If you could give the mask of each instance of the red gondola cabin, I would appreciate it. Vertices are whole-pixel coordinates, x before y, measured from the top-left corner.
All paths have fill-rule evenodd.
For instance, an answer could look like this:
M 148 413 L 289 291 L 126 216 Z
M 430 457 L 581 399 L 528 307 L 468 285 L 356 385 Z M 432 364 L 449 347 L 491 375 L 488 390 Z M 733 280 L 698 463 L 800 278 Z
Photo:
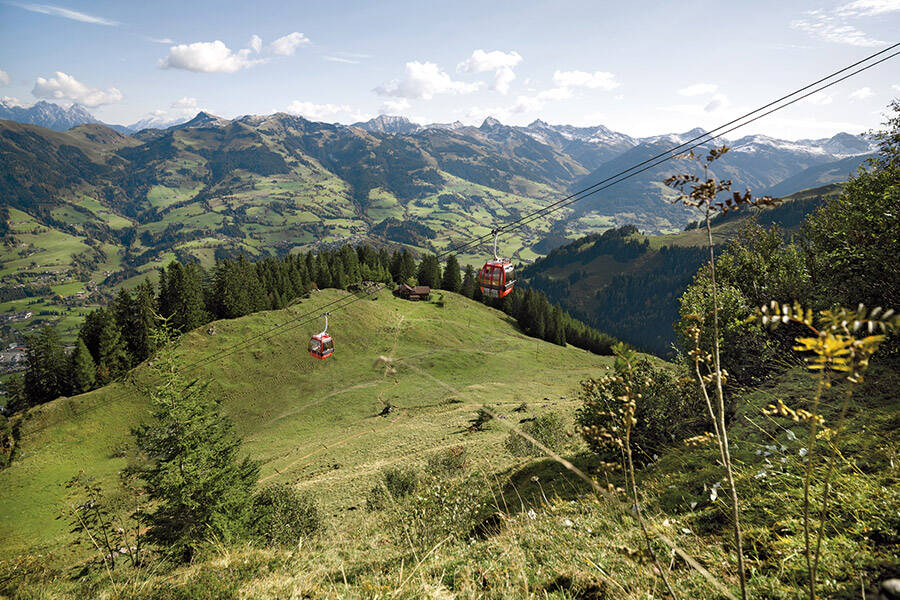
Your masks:
M 500 298 L 504 297 L 509 294 L 513 290 L 515 282 L 515 275 L 514 268 L 511 262 L 507 260 L 498 258 L 494 260 L 490 260 L 485 263 L 479 274 L 479 284 L 483 295 L 487 297 Z
M 314 335 L 309 342 L 309 355 L 318 359 L 325 359 L 332 355 L 334 351 L 334 347 L 333 338 L 328 334 L 324 332 Z

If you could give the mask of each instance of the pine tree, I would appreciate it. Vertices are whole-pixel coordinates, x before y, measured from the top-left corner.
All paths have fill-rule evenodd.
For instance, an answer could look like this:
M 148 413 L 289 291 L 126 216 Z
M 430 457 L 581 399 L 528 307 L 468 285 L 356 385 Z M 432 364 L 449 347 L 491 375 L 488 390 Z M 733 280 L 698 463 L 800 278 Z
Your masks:
M 403 249 L 401 256 L 400 265 L 398 271 L 397 283 L 410 283 L 410 281 L 416 277 L 417 270 L 414 257 L 412 255 L 407 249 Z
M 223 261 L 218 264 L 215 272 L 211 304 L 218 318 L 233 319 L 270 307 L 270 301 L 266 295 L 253 264 L 249 263 L 242 257 L 237 261 Z
M 12 374 L 3 386 L 7 394 L 6 411 L 10 414 L 14 414 L 22 411 L 28 408 L 29 404 L 25 387 L 24 379 L 21 374 Z
M 28 366 L 24 376 L 25 392 L 30 406 L 48 402 L 58 397 L 67 391 L 66 375 L 67 371 L 67 359 L 58 333 L 51 327 L 47 326 L 41 329 L 39 333 L 30 337 L 27 342 L 28 348 Z
M 548 341 L 561 346 L 566 346 L 566 341 L 565 327 L 564 323 L 562 309 L 559 305 L 555 305 L 552 310 L 549 328 L 548 329 Z
M 421 259 L 417 272 L 417 280 L 419 285 L 429 286 L 433 288 L 438 288 L 441 284 L 441 273 L 440 264 L 436 256 L 427 254 Z
M 69 358 L 68 379 L 70 394 L 79 394 L 92 390 L 96 380 L 96 367 L 92 357 L 87 347 L 82 339 L 79 339 L 75 348 Z
M 315 280 L 318 288 L 321 289 L 332 287 L 333 283 L 331 270 L 324 253 L 320 252 L 316 257 L 316 275 Z
M 341 289 L 345 289 L 348 283 L 348 278 L 345 272 L 344 266 L 342 260 L 336 260 L 333 266 L 332 273 L 332 285 L 336 288 Z
M 246 535 L 253 490 L 257 480 L 259 467 L 247 457 L 239 458 L 241 441 L 235 433 L 233 423 L 220 412 L 220 402 L 210 395 L 205 384 L 186 380 L 180 375 L 169 333 L 163 331 L 157 339 L 160 350 L 152 367 L 158 385 L 148 392 L 154 408 L 151 422 L 133 430 L 138 448 L 148 461 L 135 469 L 154 508 L 145 516 L 149 540 L 182 560 L 189 561 L 203 542 L 212 539 L 225 543 L 233 542 Z
M 85 344 L 92 356 L 95 362 L 99 359 L 99 347 L 100 333 L 109 317 L 107 309 L 99 308 L 87 314 L 79 332 L 79 337 Z
M 461 281 L 460 266 L 456 256 L 451 254 L 447 259 L 440 288 L 452 292 L 459 292 L 461 288 Z
M 98 343 L 97 375 L 97 384 L 102 386 L 123 375 L 129 368 L 129 359 L 126 346 L 121 334 L 116 320 L 110 315 L 100 332 Z
M 200 326 L 210 320 L 206 311 L 203 283 L 204 274 L 200 266 L 195 264 L 182 265 L 174 260 L 166 270 L 165 277 L 160 279 L 166 283 L 161 285 L 159 303 L 160 315 L 165 318 L 170 319 L 171 326 L 181 332 L 187 332 Z
M 122 287 L 108 307 L 115 321 L 128 352 L 128 363 L 129 368 L 133 364 L 130 350 L 128 342 L 128 337 L 131 332 L 131 320 L 133 313 L 133 299 L 130 292 Z
M 475 278 L 474 268 L 469 264 L 467 264 L 459 293 L 468 298 L 473 298 L 476 290 L 477 284 Z
M 398 250 L 394 250 L 391 256 L 389 264 L 389 270 L 394 281 L 399 282 L 403 281 L 401 278 L 402 253 Z
M 147 359 L 154 352 L 153 334 L 156 327 L 158 318 L 155 312 L 156 308 L 156 302 L 153 285 L 149 280 L 145 280 L 135 290 L 132 303 L 133 312 L 127 321 L 128 329 L 125 335 L 133 364 L 137 364 Z

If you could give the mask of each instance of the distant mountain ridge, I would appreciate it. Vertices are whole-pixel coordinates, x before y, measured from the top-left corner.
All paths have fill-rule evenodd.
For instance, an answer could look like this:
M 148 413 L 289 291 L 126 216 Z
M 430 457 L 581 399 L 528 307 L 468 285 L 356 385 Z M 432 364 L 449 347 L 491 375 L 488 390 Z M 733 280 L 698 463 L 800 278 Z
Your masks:
M 0 101 L 0 119 L 14 121 L 20 123 L 37 125 L 58 131 L 64 131 L 76 126 L 91 123 L 101 123 L 98 119 L 94 118 L 82 105 L 74 104 L 68 108 L 61 107 L 57 104 L 44 101 L 40 101 L 29 107 L 18 106 Z
M 510 220 L 553 199 L 588 187 L 706 132 L 700 129 L 638 139 L 600 125 L 586 127 L 552 125 L 538 119 L 526 126 L 511 126 L 489 116 L 477 127 L 458 123 L 419 125 L 404 117 L 383 115 L 350 126 L 317 122 L 286 113 L 223 118 L 202 111 L 187 122 L 168 122 L 156 116 L 115 131 L 130 134 L 128 143 L 117 140 L 116 160 L 89 158 L 65 167 L 71 157 L 48 156 L 42 165 L 31 158 L 43 154 L 39 131 L 4 131 L 11 144 L 7 155 L 11 165 L 23 160 L 29 178 L 10 188 L 10 199 L 20 198 L 24 210 L 36 196 L 34 181 L 66 181 L 70 187 L 79 179 L 107 190 L 121 188 L 120 201 L 140 212 L 160 187 L 178 189 L 179 202 L 213 199 L 260 184 L 256 178 L 285 174 L 299 190 L 313 186 L 312 172 L 336 178 L 356 207 L 354 217 L 362 220 L 368 229 L 387 217 L 429 219 L 429 212 L 414 204 L 428 198 L 428 207 L 440 196 L 436 211 L 451 203 L 455 210 L 482 208 L 480 222 Z M 755 134 L 729 142 L 732 151 L 712 166 L 717 177 L 732 180 L 735 189 L 750 188 L 756 195 L 770 189 L 784 195 L 806 187 L 840 181 L 873 149 L 870 140 L 841 132 L 830 138 L 790 141 Z M 665 201 L 674 195 L 661 182 L 669 175 L 692 167 L 672 160 L 601 190 L 551 218 L 566 218 L 542 236 L 561 239 L 618 225 L 633 224 L 650 233 L 679 231 L 692 217 L 688 209 Z M 65 108 L 41 101 L 28 109 L 3 106 L 5 116 L 38 121 L 58 130 L 75 125 L 101 124 L 81 106 Z M 498 210 L 486 195 L 471 185 L 527 199 Z M 95 132 L 79 138 L 88 157 L 107 151 L 90 147 L 89 141 L 105 137 Z M 168 204 L 154 208 L 157 212 L 170 210 Z M 50 191 L 50 197 L 74 189 Z M 46 138 L 51 147 L 60 142 Z M 23 143 L 22 134 L 33 142 Z

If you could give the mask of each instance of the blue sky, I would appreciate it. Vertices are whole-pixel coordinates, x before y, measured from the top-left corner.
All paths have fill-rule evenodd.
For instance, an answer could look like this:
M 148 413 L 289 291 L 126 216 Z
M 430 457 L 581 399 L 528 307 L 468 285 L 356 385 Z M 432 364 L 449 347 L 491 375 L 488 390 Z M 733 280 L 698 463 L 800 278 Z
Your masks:
M 350 122 L 383 113 L 403 115 L 420 122 L 479 122 L 490 114 L 509 124 L 525 124 L 537 118 L 553 123 L 600 124 L 633 135 L 648 135 L 716 125 L 899 40 L 900 0 L 686 2 L 338 2 L 167 2 L 0 0 L 0 97 L 26 105 L 42 98 L 63 104 L 79 101 L 106 123 L 130 123 L 150 115 L 172 118 L 205 110 L 224 117 L 290 111 L 316 120 Z M 742 133 L 761 133 L 785 138 L 824 137 L 839 131 L 860 132 L 878 125 L 890 99 L 900 97 L 900 57 L 749 127 Z

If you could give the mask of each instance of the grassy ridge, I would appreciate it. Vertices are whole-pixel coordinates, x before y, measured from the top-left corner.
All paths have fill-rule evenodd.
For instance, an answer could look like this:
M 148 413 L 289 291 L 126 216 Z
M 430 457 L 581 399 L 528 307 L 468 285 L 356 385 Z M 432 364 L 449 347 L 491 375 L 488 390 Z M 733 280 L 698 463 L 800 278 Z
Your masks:
M 322 327 L 318 320 L 210 362 L 195 372 L 210 381 L 214 393 L 219 394 L 245 440 L 245 449 L 263 463 L 261 478 L 313 488 L 328 511 L 343 511 L 359 506 L 379 468 L 402 461 L 423 461 L 434 448 L 462 444 L 474 447 L 484 459 L 501 467 L 512 459 L 499 448 L 502 427 L 467 437 L 462 430 L 478 406 L 487 402 L 503 413 L 522 402 L 541 403 L 570 415 L 577 381 L 596 373 L 608 360 L 571 347 L 563 348 L 524 336 L 504 314 L 457 295 L 444 293 L 445 305 L 403 302 L 382 291 L 375 300 L 363 299 L 330 317 L 329 330 L 335 336 L 337 349 L 333 359 L 318 362 L 306 354 L 307 337 Z M 62 552 L 69 539 L 61 522 L 53 520 L 64 492 L 61 483 L 82 469 L 111 483 L 126 459 L 118 457 L 129 442 L 128 430 L 147 414 L 147 403 L 130 387 L 118 384 L 77 397 L 57 400 L 34 411 L 22 427 L 22 439 L 15 462 L 0 474 L 0 547 L 6 556 L 31 548 Z M 216 322 L 214 337 L 205 328 L 189 333 L 179 347 L 188 365 L 347 294 L 327 289 L 285 310 L 260 313 L 236 320 Z M 395 356 L 396 373 L 387 375 L 372 366 L 377 356 Z M 385 401 L 398 407 L 388 418 L 377 417 Z M 458 398 L 438 381 L 462 392 Z M 145 375 L 140 367 L 134 375 L 139 383 Z

